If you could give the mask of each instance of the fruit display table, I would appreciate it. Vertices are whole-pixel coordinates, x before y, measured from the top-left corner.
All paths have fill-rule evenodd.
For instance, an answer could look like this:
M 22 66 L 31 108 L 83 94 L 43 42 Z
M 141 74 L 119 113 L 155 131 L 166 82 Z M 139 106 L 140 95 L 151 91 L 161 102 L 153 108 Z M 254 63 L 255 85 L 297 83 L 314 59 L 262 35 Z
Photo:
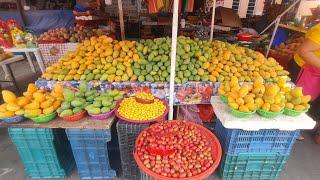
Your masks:
M 7 48 L 9 49 L 4 49 L 5 51 L 15 53 L 25 53 L 26 56 L 30 66 L 31 67 L 33 72 L 35 72 L 35 68 L 32 62 L 32 60 L 30 54 L 31 53 L 35 54 L 36 60 L 39 66 L 42 73 L 45 71 L 45 67 L 43 61 L 39 48 Z
M 29 133 L 32 131 L 50 131 L 48 132 L 62 131 L 66 140 L 67 146 L 70 143 L 73 155 L 68 155 L 68 157 L 72 157 L 72 161 L 67 162 L 73 162 L 73 156 L 77 166 L 78 172 L 81 179 L 99 179 L 114 178 L 116 174 L 115 170 L 111 169 L 111 166 L 109 162 L 108 149 L 108 145 L 111 140 L 111 127 L 114 121 L 114 117 L 104 120 L 93 120 L 88 117 L 86 117 L 81 120 L 73 122 L 67 122 L 57 118 L 47 123 L 37 124 L 30 120 L 28 120 L 15 124 L 5 124 L 0 121 L 0 127 L 9 127 L 9 131 L 22 131 L 30 134 L 22 135 L 31 138 L 25 142 L 24 145 L 28 144 L 29 150 L 28 148 L 29 154 L 39 153 L 44 148 L 40 147 L 33 147 L 30 145 L 36 143 L 40 144 L 44 142 L 49 135 L 41 133 L 35 137 L 36 136 Z M 24 164 L 27 169 L 29 177 L 35 177 L 32 173 L 29 173 L 28 168 L 30 162 L 25 161 L 23 151 L 20 152 L 20 146 L 16 143 L 16 139 L 12 139 L 15 143 Z M 34 163 L 42 163 L 41 165 L 37 165 L 37 167 L 48 167 L 50 171 L 50 166 L 53 160 L 43 162 L 31 162 Z M 65 154 L 60 152 L 59 148 L 55 147 L 48 148 L 57 150 L 57 159 L 61 159 L 65 158 Z M 39 175 L 35 176 L 41 179 L 48 177 L 53 179 L 53 175 L 45 177 L 42 173 L 42 169 L 37 169 Z M 55 140 L 51 142 L 57 141 L 59 142 L 64 138 L 60 137 L 56 138 L 54 134 Z M 66 176 L 68 173 L 64 173 L 60 177 Z M 56 164 L 60 164 L 57 160 Z M 56 172 L 54 170 L 50 173 Z
M 300 133 L 300 129 L 312 129 L 316 123 L 308 116 L 304 113 L 297 117 L 292 117 L 284 115 L 280 115 L 271 119 L 266 119 L 255 114 L 248 118 L 239 119 L 231 115 L 229 108 L 219 97 L 211 97 L 211 103 L 217 117 L 215 132 L 219 139 L 223 149 L 223 156 L 219 171 L 223 179 L 278 179 L 280 174 L 288 160 L 293 146 Z
M 280 115 L 273 119 L 269 119 L 262 117 L 255 113 L 251 118 L 245 119 L 240 119 L 233 116 L 229 111 L 229 107 L 224 103 L 221 100 L 218 96 L 211 97 L 211 103 L 215 111 L 216 116 L 221 122 L 224 127 L 231 129 L 240 129 L 253 131 L 257 131 L 261 129 L 271 129 L 288 130 L 307 129 L 311 129 L 315 126 L 316 122 L 310 117 L 304 113 L 297 117 L 293 117 L 284 115 Z
M 16 55 L 18 56 L 14 56 L 10 58 L 6 59 L 2 61 L 0 61 L 0 66 L 2 66 L 3 70 L 5 73 L 5 79 L 8 79 L 7 76 L 10 76 L 11 81 L 8 81 L 1 79 L 0 82 L 13 82 L 14 85 L 16 89 L 20 92 L 20 90 L 18 86 L 15 78 L 10 65 L 11 64 L 15 62 L 21 61 L 24 60 L 24 57 L 20 55 Z M 1 89 L 1 84 L 0 86 L 0 91 Z
M 200 82 L 192 81 L 193 82 L 188 82 L 184 84 L 175 84 L 175 95 L 174 100 L 175 104 L 210 104 L 210 98 L 212 95 L 216 95 L 218 87 L 220 83 L 204 82 Z M 149 91 L 155 96 L 161 99 L 169 99 L 169 83 L 160 82 L 158 83 L 154 83 L 146 82 L 142 83 L 138 82 L 115 82 L 111 83 L 104 81 L 92 80 L 94 81 L 89 81 L 89 86 L 104 91 L 110 89 L 115 89 L 125 91 L 129 95 L 135 94 L 135 92 L 143 90 L 145 91 Z M 38 87 L 43 87 L 46 89 L 51 89 L 55 83 L 60 83 L 65 86 L 78 87 L 81 81 L 48 81 L 40 79 L 35 82 Z

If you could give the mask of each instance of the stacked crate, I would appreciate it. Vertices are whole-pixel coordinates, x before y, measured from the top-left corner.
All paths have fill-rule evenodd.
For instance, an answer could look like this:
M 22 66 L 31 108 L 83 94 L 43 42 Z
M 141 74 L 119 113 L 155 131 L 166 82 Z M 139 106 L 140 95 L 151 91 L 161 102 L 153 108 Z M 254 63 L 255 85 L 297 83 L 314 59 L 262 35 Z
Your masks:
M 105 179 L 112 178 L 116 177 L 116 173 L 110 166 L 108 152 L 108 143 L 111 139 L 110 129 L 66 129 L 66 132 L 71 145 L 73 154 L 75 159 L 78 170 L 79 175 L 81 179 Z
M 139 169 L 134 159 L 133 154 L 135 142 L 136 139 L 142 130 L 143 130 L 149 126 L 149 123 L 144 123 L 140 124 L 132 123 L 121 120 L 120 119 L 117 123 L 117 129 L 121 160 L 122 174 L 124 179 L 133 180 L 139 180 L 140 178 L 140 174 Z
M 69 142 L 63 129 L 32 128 L 9 128 L 9 135 L 12 141 L 15 145 L 24 165 L 26 171 L 29 176 L 33 179 L 56 178 L 64 178 L 70 174 L 74 166 L 74 161 L 71 150 Z
M 215 132 L 220 141 L 224 153 L 220 167 L 220 173 L 223 179 L 277 179 L 284 167 L 289 157 L 292 148 L 299 134 L 299 130 L 291 131 L 283 131 L 275 129 L 269 129 L 254 131 L 249 131 L 238 129 L 226 129 L 218 119 L 216 122 Z

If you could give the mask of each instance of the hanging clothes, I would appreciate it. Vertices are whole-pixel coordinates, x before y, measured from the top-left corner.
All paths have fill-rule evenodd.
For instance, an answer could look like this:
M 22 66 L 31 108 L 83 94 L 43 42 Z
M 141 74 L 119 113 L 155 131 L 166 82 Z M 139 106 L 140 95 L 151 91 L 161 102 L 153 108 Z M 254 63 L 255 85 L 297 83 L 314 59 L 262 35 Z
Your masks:
M 193 12 L 194 8 L 194 0 L 186 0 L 188 1 L 187 4 L 187 11 L 185 12 Z
M 174 0 L 170 0 L 169 12 L 172 13 L 173 13 Z M 183 0 L 179 0 L 178 14 L 179 13 L 181 13 L 182 1 Z
M 147 0 L 148 6 L 148 10 L 149 14 L 151 14 L 158 13 L 157 2 L 157 0 Z

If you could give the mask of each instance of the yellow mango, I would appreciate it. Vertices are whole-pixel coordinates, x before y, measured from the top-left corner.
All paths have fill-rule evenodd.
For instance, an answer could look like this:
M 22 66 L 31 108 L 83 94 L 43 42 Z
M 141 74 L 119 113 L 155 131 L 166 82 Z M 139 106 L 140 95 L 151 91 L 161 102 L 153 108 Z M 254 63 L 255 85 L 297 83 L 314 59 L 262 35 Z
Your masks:
M 45 99 L 45 94 L 44 94 L 40 92 L 36 92 L 33 94 L 33 98 L 36 100 L 34 101 L 41 102 L 45 101 L 46 97 Z
M 241 86 L 239 90 L 239 93 L 240 97 L 243 97 L 247 95 L 249 91 L 249 85 L 245 84 Z
M 297 87 L 292 90 L 291 91 L 291 95 L 294 97 L 299 97 L 303 96 L 302 87 Z
M 55 100 L 57 101 L 54 101 L 52 105 L 54 109 L 55 110 L 56 110 L 60 107 L 61 103 L 61 101 L 59 100 Z
M 250 112 L 250 111 L 247 106 L 243 105 L 240 105 L 239 107 L 239 111 L 244 112 Z
M 12 92 L 8 90 L 3 90 L 2 93 L 2 95 L 4 102 L 9 103 L 17 102 L 16 101 L 16 95 Z
M 0 112 L 6 112 L 8 110 L 6 109 L 7 103 L 4 103 L 0 105 Z
M 15 115 L 19 116 L 24 115 L 24 110 L 21 109 L 17 111 L 16 110 Z
M 35 109 L 39 109 L 40 107 L 40 103 L 36 101 L 33 101 L 33 102 L 24 106 L 24 109 L 32 110 Z
M 280 112 L 282 108 L 278 105 L 276 104 L 272 104 L 270 107 L 270 111 L 275 112 Z
M 53 100 L 47 100 L 45 101 L 40 103 L 40 107 L 43 109 L 45 109 L 53 105 Z
M 237 104 L 240 105 L 244 105 L 245 103 L 245 101 L 241 98 L 237 98 L 236 101 Z
M 239 107 L 240 106 L 236 103 L 232 102 L 228 102 L 228 105 L 232 108 L 237 110 Z
M 256 110 L 256 105 L 253 103 L 248 103 L 244 105 L 250 110 L 248 111 L 252 112 Z
M 254 100 L 252 96 L 248 95 L 247 94 L 244 98 L 244 102 L 247 103 L 254 103 Z
M 295 106 L 291 103 L 286 103 L 285 107 L 289 109 L 293 109 L 294 107 Z
M 0 119 L 14 117 L 15 115 L 15 113 L 11 111 L 7 111 L 5 112 L 0 112 Z
M 29 93 L 33 93 L 37 91 L 37 88 L 35 84 L 33 83 L 29 83 L 27 88 L 27 92 Z
M 269 103 L 265 103 L 260 107 L 265 111 L 269 111 L 271 106 Z
M 21 107 L 25 106 L 26 104 L 30 103 L 30 100 L 26 97 L 19 97 L 17 100 L 17 104 Z
M 54 111 L 54 107 L 52 106 L 49 107 L 44 109 L 43 110 L 43 114 L 47 115 L 48 114 L 52 113 Z
M 18 104 L 14 103 L 8 103 L 6 107 L 7 110 L 9 111 L 13 111 L 14 112 L 19 110 L 20 108 L 20 106 Z
M 26 109 L 25 111 L 25 115 L 28 117 L 35 117 L 39 116 L 42 112 L 41 109 Z
M 301 98 L 301 102 L 304 104 L 310 103 L 308 102 L 311 100 L 311 96 L 309 95 L 305 96 L 302 96 Z
M 295 105 L 294 108 L 294 110 L 298 111 L 302 111 L 306 109 L 306 107 L 302 105 Z

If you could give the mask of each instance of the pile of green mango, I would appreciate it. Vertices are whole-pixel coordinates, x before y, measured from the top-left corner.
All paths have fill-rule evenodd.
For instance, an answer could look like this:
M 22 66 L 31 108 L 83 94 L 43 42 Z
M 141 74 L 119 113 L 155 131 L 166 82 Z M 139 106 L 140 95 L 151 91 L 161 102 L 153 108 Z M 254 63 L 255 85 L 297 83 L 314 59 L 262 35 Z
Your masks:
M 133 65 L 134 74 L 138 77 L 138 81 L 143 82 L 147 81 L 150 82 L 162 82 L 170 80 L 170 67 L 171 39 L 168 37 L 164 38 L 159 38 L 152 40 L 149 39 L 145 40 L 141 40 L 136 44 L 136 48 L 138 52 L 140 59 L 136 62 Z M 212 57 L 213 52 L 212 47 L 211 41 L 205 41 L 197 39 L 192 39 L 188 37 L 179 36 L 177 45 L 176 68 L 176 73 L 175 82 L 179 84 L 184 83 L 188 81 L 208 81 L 209 72 L 205 70 L 204 63 L 208 64 Z
M 115 108 L 116 104 L 116 100 L 117 101 L 123 98 L 124 92 L 116 90 L 112 90 L 99 94 L 99 96 L 95 97 L 93 102 L 85 108 L 89 114 L 93 114 L 95 115 L 99 114 L 106 113 Z

